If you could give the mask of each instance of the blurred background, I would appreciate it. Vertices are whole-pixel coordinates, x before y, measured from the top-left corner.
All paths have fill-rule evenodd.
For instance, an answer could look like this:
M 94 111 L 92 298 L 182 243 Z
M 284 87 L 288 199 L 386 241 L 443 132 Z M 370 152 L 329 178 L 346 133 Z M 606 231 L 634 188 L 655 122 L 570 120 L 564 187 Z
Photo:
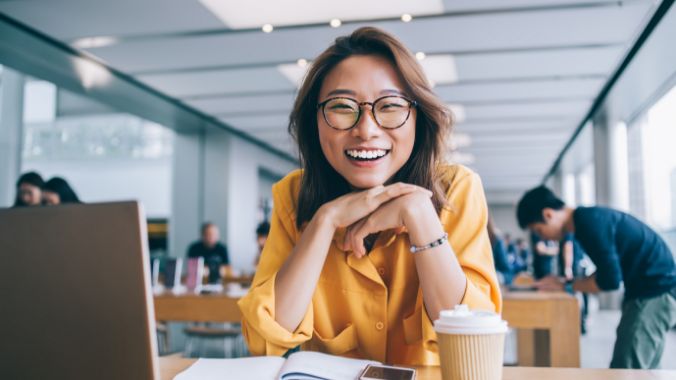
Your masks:
M 18 1 L 0 1 L 0 208 L 13 205 L 17 178 L 26 171 L 66 178 L 84 203 L 138 198 L 143 203 L 149 222 L 149 242 L 153 257 L 185 257 L 189 244 L 199 238 L 202 224 L 208 221 L 219 227 L 221 243 L 227 246 L 231 268 L 237 276 L 254 273 L 257 251 L 256 228 L 268 219 L 272 205 L 271 185 L 298 166 L 297 152 L 287 133 L 288 117 L 298 86 L 312 60 L 335 39 L 363 25 L 377 26 L 396 35 L 415 53 L 436 93 L 454 112 L 456 125 L 447 150 L 447 160 L 469 166 L 482 177 L 492 218 L 501 234 L 530 241 L 516 223 L 515 205 L 524 191 L 544 182 L 571 205 L 605 205 L 632 213 L 658 231 L 676 252 L 676 16 L 672 1 L 640 0 L 424 0 L 318 1 L 146 0 L 88 1 L 80 0 Z M 583 366 L 608 367 L 622 292 L 594 297 L 582 358 Z M 676 339 L 671 332 L 664 358 L 676 357 Z M 180 349 L 183 339 L 172 340 L 173 349 Z M 664 360 L 663 367 L 676 369 L 676 364 Z

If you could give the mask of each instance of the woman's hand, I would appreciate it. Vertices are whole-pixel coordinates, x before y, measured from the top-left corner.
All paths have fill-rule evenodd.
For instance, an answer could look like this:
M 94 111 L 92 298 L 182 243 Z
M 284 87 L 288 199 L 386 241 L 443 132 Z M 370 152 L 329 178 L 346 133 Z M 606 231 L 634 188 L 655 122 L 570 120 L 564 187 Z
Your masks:
M 424 192 L 429 198 L 433 194 L 425 189 L 414 185 L 402 183 L 396 183 L 386 186 L 379 186 L 363 191 L 347 194 L 336 199 L 321 206 L 319 212 L 329 219 L 335 229 L 349 226 L 364 218 L 373 212 L 385 203 L 399 197 L 418 192 Z
M 416 186 L 418 190 L 398 197 L 382 205 L 369 215 L 363 218 L 349 227 L 344 239 L 343 246 L 343 250 L 352 250 L 353 254 L 358 258 L 362 257 L 366 254 L 366 250 L 364 246 L 364 239 L 371 234 L 386 230 L 407 227 L 407 223 L 413 222 L 411 216 L 418 215 L 418 210 L 422 208 L 429 208 L 434 209 L 433 205 L 430 199 L 432 195 L 430 191 Z

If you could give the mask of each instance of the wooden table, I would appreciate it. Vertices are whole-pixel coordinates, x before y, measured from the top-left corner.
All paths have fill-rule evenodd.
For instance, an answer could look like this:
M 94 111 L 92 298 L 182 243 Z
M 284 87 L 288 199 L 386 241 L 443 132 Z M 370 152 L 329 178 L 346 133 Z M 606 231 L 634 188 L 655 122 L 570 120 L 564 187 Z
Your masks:
M 561 368 L 504 367 L 502 380 L 568 380 L 572 379 L 577 380 L 670 380 L 676 379 L 676 371 L 658 370 L 621 370 L 599 369 Z M 197 359 L 173 357 L 160 357 L 160 372 L 162 380 L 171 380 L 179 373 L 193 364 Z M 441 374 L 440 367 L 417 367 L 416 380 L 441 380 Z
M 155 319 L 159 321 L 226 322 L 241 322 L 241 314 L 237 304 L 238 298 L 233 298 L 223 294 L 214 294 L 200 295 L 188 294 L 182 295 L 164 294 L 154 296 Z
M 565 293 L 521 292 L 510 292 L 503 295 L 504 304 L 503 317 L 511 327 L 518 329 L 518 347 L 519 365 L 532 366 L 580 367 L 580 352 L 579 343 L 580 335 L 579 308 L 576 298 Z M 155 313 L 157 321 L 238 322 L 242 319 L 237 303 L 237 299 L 223 294 L 199 295 L 178 295 L 166 294 L 155 296 Z
M 510 327 L 517 329 L 518 339 L 518 364 L 522 366 L 580 367 L 580 316 L 578 301 L 574 296 L 561 292 L 504 292 L 503 297 L 503 317 L 508 323 Z

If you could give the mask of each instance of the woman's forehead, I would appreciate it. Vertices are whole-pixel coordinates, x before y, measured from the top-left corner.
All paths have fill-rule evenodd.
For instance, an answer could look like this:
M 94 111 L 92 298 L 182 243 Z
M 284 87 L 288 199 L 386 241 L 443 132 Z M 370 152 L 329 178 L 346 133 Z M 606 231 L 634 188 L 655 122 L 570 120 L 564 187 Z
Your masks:
M 394 67 L 387 59 L 376 56 L 352 56 L 342 61 L 328 73 L 324 79 L 320 92 L 320 97 L 324 98 L 328 96 L 371 97 L 393 94 L 403 94 L 403 86 L 397 72 Z

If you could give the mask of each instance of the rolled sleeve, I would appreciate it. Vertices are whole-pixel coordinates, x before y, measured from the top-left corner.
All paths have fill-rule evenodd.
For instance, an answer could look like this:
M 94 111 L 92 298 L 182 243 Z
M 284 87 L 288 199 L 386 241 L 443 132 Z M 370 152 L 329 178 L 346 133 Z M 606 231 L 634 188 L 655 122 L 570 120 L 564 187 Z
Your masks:
M 465 173 L 456 178 L 449 191 L 448 197 L 450 205 L 449 211 L 444 213 L 442 219 L 445 229 L 449 235 L 449 241 L 467 278 L 466 287 L 461 303 L 468 305 L 470 309 L 481 309 L 500 313 L 502 308 L 502 299 L 493 260 L 492 250 L 486 229 L 488 216 L 487 207 L 482 185 L 479 176 L 465 168 Z
M 499 304 L 497 306 L 491 298 L 491 286 L 481 275 L 468 269 L 465 269 L 465 273 L 467 277 L 467 283 L 464 295 L 460 303 L 466 305 L 472 310 L 485 310 L 495 312 L 500 310 L 496 310 Z
M 282 326 L 276 321 L 275 310 L 275 282 L 277 273 L 293 250 L 299 233 L 295 227 L 295 216 L 294 209 L 290 204 L 290 193 L 291 183 L 299 178 L 297 173 L 292 174 L 273 186 L 273 199 L 274 203 L 270 223 L 270 231 L 257 268 L 252 287 L 249 291 L 238 303 L 242 316 L 242 330 L 250 352 L 255 355 L 283 355 L 286 351 L 307 341 L 312 337 L 313 327 L 313 306 L 311 301 L 303 318 L 295 331 L 291 332 Z
M 250 352 L 255 355 L 274 355 L 281 356 L 289 350 L 307 341 L 312 337 L 313 327 L 313 319 L 312 304 L 310 303 L 302 320 L 296 330 L 291 332 L 279 324 L 275 319 L 275 294 L 274 287 L 276 275 L 275 274 L 252 290 L 238 302 L 243 317 L 242 326 L 243 334 L 248 344 Z

